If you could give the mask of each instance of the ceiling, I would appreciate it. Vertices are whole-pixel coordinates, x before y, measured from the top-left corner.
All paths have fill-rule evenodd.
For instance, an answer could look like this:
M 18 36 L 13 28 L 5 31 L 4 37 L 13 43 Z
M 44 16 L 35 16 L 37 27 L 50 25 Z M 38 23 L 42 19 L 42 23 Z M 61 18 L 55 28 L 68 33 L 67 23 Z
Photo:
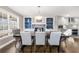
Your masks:
M 39 15 L 44 16 L 74 16 L 79 17 L 79 6 L 40 6 L 40 8 L 36 6 L 8 6 L 9 8 L 24 16 L 35 16 Z

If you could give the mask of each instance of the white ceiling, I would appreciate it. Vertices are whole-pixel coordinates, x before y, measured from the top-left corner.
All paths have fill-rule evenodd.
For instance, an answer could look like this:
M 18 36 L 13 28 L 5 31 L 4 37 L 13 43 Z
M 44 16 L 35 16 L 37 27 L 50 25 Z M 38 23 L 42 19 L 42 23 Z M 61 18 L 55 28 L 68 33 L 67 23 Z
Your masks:
M 36 15 L 47 16 L 74 16 L 79 17 L 79 7 L 77 6 L 72 7 L 74 6 L 41 6 L 40 8 L 36 6 L 7 6 L 10 8 L 15 11 L 24 16 L 38 16 Z M 40 14 L 39 14 L 39 10 L 40 10 Z

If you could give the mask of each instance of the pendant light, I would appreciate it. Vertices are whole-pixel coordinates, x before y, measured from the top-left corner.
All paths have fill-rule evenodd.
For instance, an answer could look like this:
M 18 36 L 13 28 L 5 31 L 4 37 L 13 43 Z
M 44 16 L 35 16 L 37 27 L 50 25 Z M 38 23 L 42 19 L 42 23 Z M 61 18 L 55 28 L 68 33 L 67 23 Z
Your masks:
M 41 14 L 40 9 L 42 7 L 38 6 L 37 5 L 38 9 L 38 16 L 35 17 L 35 19 L 41 20 L 42 18 L 43 17 L 39 14 Z

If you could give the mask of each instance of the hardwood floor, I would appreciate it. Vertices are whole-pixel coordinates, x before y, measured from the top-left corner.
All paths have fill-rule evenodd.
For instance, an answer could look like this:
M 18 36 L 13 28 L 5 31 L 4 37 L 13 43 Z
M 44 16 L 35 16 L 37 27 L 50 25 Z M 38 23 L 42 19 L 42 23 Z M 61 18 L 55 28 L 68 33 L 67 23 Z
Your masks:
M 12 43 L 1 49 L 0 48 L 0 53 L 16 53 L 15 42 L 12 42 Z
M 50 46 L 46 45 L 48 46 L 34 46 L 36 45 L 28 46 L 21 47 L 24 48 L 20 51 L 17 50 L 15 46 L 15 42 L 12 43 L 0 50 L 0 53 L 54 53 L 58 53 L 58 47 L 54 46 L 51 48 L 51 52 L 50 51 Z M 76 38 L 74 43 L 65 41 L 61 42 L 60 52 L 63 53 L 63 52 L 68 53 L 79 53 L 79 39 Z M 17 51 L 18 51 L 19 52 L 17 52 Z
M 43 46 L 31 46 L 33 47 L 29 46 L 24 46 L 26 47 L 22 47 L 24 48 L 22 49 L 24 53 L 54 53 L 58 53 L 58 47 L 56 47 L 56 46 L 51 48 L 51 52 L 50 51 L 50 47 L 48 45 L 47 47 Z
M 61 43 L 61 50 L 67 53 L 79 53 L 79 38 L 75 38 L 74 41 L 75 42 L 68 42 L 67 40 L 62 42 Z

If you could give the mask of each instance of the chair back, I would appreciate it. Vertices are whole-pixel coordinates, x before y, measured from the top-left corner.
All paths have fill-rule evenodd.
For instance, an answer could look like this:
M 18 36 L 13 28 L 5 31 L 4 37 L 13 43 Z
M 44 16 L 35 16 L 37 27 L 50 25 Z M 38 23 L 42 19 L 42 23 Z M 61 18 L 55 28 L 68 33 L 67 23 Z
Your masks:
M 22 44 L 23 45 L 31 45 L 32 44 L 31 33 L 29 32 L 21 32 Z
M 13 36 L 20 35 L 20 29 L 16 29 L 12 30 L 13 34 Z
M 38 45 L 45 45 L 45 32 L 36 32 L 35 35 L 35 44 Z
M 61 32 L 51 32 L 49 42 L 50 45 L 59 45 L 61 34 Z

